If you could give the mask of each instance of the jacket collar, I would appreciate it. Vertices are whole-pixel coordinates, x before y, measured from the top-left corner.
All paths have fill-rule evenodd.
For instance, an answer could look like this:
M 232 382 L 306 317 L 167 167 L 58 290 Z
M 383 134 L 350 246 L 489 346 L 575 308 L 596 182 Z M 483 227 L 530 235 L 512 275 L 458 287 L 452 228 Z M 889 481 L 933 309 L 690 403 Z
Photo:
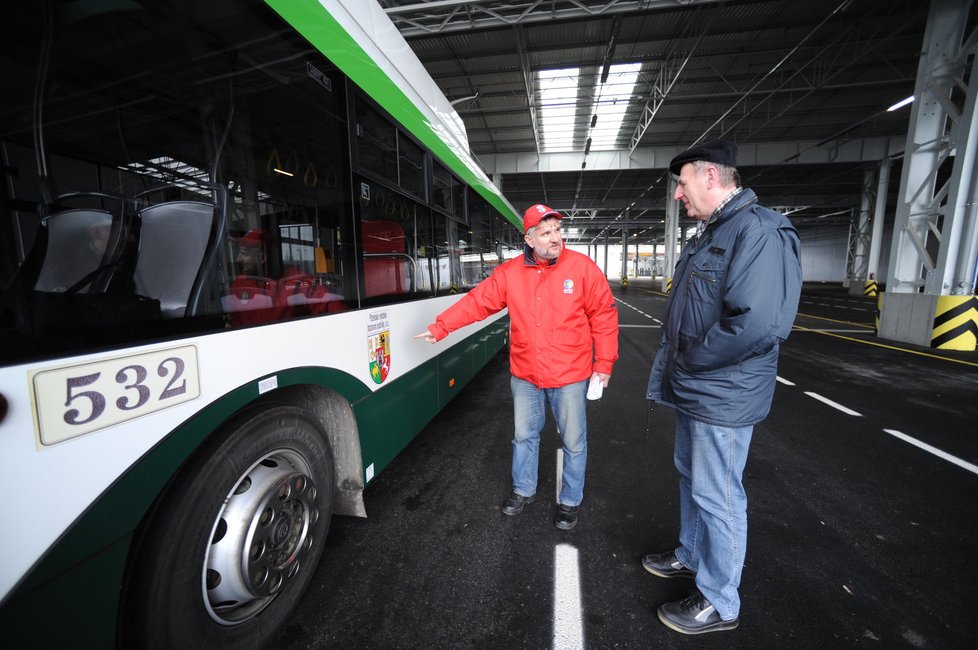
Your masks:
M 742 188 L 740 191 L 733 194 L 714 212 L 706 223 L 707 226 L 726 220 L 758 200 L 756 195 L 751 188 Z
M 540 266 L 537 262 L 532 248 L 528 244 L 524 244 L 524 266 Z M 547 266 L 554 266 L 560 258 L 559 254 L 558 257 L 550 260 Z

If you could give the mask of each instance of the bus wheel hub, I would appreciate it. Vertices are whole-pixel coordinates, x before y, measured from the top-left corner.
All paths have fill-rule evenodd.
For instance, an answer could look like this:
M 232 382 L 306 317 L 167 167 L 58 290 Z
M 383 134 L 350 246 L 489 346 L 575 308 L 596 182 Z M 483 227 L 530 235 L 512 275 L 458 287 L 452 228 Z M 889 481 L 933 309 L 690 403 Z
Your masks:
M 214 523 L 212 538 L 206 556 L 202 582 L 203 594 L 208 613 L 214 621 L 224 625 L 233 625 L 250 619 L 266 607 L 299 572 L 304 554 L 314 544 L 309 533 L 318 518 L 318 491 L 310 478 L 302 458 L 292 452 L 278 451 L 267 455 L 240 478 Z

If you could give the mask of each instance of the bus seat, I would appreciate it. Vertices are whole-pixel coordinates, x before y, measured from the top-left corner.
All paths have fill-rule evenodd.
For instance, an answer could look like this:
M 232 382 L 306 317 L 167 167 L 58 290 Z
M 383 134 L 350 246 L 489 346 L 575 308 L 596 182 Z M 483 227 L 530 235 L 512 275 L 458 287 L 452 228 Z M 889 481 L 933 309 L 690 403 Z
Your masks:
M 277 295 L 277 284 L 275 280 L 261 276 L 239 275 L 231 284 L 228 295 L 222 297 L 221 301 L 223 309 L 229 316 L 233 326 L 263 323 L 279 319 L 280 313 Z
M 344 296 L 334 291 L 334 287 L 328 283 L 324 282 L 317 282 L 311 286 L 306 298 L 306 303 L 311 313 L 317 314 L 326 312 L 331 313 L 345 310 L 345 305 L 343 304 Z
M 190 294 L 203 262 L 213 223 L 215 210 L 212 204 L 192 201 L 172 201 L 151 206 L 140 211 L 141 230 L 139 251 L 134 276 L 137 293 L 160 300 L 163 317 L 181 317 L 185 315 Z
M 112 216 L 109 211 L 98 209 L 70 209 L 47 216 L 42 222 L 42 227 L 46 230 L 47 242 L 40 271 L 34 285 L 34 290 L 48 292 L 62 292 L 72 287 L 88 275 L 95 271 L 111 255 L 111 249 L 107 248 L 103 254 L 79 255 L 80 247 L 88 245 L 89 234 L 94 227 L 103 227 L 107 234 L 111 229 Z
M 409 259 L 405 252 L 406 248 L 404 231 L 400 224 L 388 221 L 377 220 L 361 222 L 364 257 L 364 286 L 366 297 L 405 293 L 410 289 Z
M 307 274 L 297 274 L 281 278 L 278 282 L 278 293 L 279 301 L 284 305 L 302 305 L 306 303 L 306 297 L 316 280 L 315 276 Z
M 257 292 L 252 289 L 240 288 L 227 295 L 222 298 L 222 306 L 226 312 L 233 312 L 252 311 L 262 309 L 272 309 L 274 306 L 274 300 L 271 296 Z

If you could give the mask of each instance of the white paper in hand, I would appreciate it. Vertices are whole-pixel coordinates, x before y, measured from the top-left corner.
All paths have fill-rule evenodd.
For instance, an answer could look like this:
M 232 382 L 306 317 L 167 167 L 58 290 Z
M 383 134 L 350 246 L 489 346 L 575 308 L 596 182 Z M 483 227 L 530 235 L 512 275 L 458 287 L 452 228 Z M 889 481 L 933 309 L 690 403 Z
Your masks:
M 590 380 L 586 396 L 588 400 L 597 400 L 601 398 L 603 393 L 603 384 L 601 378 L 595 375 Z

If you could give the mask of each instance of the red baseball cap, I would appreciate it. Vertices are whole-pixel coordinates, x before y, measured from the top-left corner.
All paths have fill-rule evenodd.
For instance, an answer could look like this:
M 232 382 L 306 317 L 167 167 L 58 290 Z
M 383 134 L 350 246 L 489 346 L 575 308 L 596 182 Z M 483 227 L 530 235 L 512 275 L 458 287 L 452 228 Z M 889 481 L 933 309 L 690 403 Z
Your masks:
M 238 241 L 239 246 L 244 247 L 261 247 L 265 239 L 265 233 L 260 229 L 251 229 L 239 238 Z
M 562 220 L 562 215 L 558 212 L 547 206 L 542 204 L 535 204 L 526 210 L 523 218 L 524 232 L 525 234 L 532 228 L 539 224 L 544 218 L 555 217 Z

